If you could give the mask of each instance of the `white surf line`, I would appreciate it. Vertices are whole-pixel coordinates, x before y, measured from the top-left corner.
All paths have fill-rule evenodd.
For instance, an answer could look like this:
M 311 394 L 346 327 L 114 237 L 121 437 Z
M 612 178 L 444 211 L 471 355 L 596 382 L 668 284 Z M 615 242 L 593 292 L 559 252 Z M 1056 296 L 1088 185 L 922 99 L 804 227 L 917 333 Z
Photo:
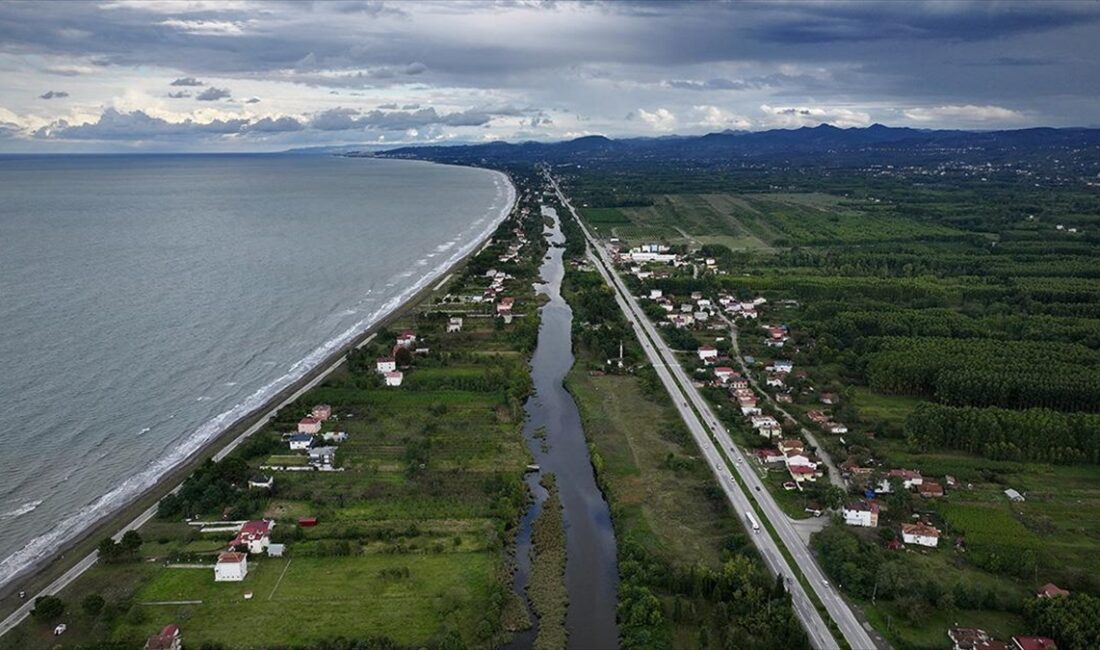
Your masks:
M 434 291 L 438 291 L 453 277 L 453 273 L 449 273 L 431 290 Z
M 270 592 L 268 600 L 271 601 L 281 582 L 291 563 L 293 559 L 288 559 L 286 564 L 271 592 Z

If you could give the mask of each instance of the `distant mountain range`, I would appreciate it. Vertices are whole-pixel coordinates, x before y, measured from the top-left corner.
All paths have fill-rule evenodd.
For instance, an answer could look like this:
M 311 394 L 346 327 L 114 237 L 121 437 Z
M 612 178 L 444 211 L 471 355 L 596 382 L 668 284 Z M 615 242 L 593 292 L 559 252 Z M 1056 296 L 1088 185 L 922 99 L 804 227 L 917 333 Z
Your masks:
M 1037 128 L 995 131 L 929 130 L 876 124 L 863 128 L 840 128 L 828 125 L 754 132 L 728 131 L 697 136 L 615 139 L 595 135 L 561 142 L 496 142 L 472 145 L 406 147 L 362 155 L 423 159 L 464 164 L 551 162 L 599 165 L 613 163 L 617 165 L 676 161 L 710 165 L 736 165 L 788 163 L 792 165 L 844 166 L 874 164 L 923 164 L 939 161 L 979 162 L 1030 161 L 1059 156 L 1059 164 L 1068 163 L 1075 167 L 1100 164 L 1100 129 L 1076 128 Z

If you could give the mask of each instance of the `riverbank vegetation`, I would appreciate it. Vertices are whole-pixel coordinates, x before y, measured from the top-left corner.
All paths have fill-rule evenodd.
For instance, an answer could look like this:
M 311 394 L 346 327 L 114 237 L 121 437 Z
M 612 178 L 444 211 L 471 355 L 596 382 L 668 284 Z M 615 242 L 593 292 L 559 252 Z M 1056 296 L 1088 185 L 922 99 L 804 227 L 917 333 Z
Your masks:
M 1100 596 L 1100 477 L 1097 473 L 1100 299 L 1095 260 L 1100 258 L 1100 197 L 1069 182 L 1054 186 L 953 176 L 938 180 L 925 169 L 803 171 L 765 170 L 711 174 L 650 169 L 591 173 L 561 170 L 590 225 L 625 248 L 652 241 L 689 249 L 716 262 L 707 269 L 700 262 L 629 280 L 639 296 L 656 289 L 681 299 L 695 291 L 714 301 L 721 291 L 745 300 L 764 298 L 757 320 L 741 321 L 741 348 L 762 385 L 772 360 L 791 359 L 795 369 L 779 388 L 769 387 L 845 473 L 853 501 L 890 469 L 914 470 L 945 488 L 945 495 L 919 496 L 915 490 L 874 497 L 882 508 L 877 530 L 831 525 L 813 544 L 826 571 L 861 606 L 874 626 L 898 648 L 947 647 L 946 628 L 955 624 L 985 628 L 1000 638 L 1027 632 L 1054 635 L 1060 647 L 1085 648 L 1090 631 L 1059 632 L 1062 602 L 1041 614 L 1033 594 L 1048 581 L 1086 598 Z M 919 518 L 942 531 L 937 548 L 900 545 L 900 526 Z M 701 326 L 669 332 L 678 346 L 688 351 L 726 335 Z M 790 337 L 783 348 L 768 347 L 761 324 L 782 324 Z M 790 483 L 781 469 L 768 481 L 781 504 L 791 501 Z M 848 430 L 832 432 L 808 417 L 821 411 Z M 734 429 L 735 439 L 753 446 L 767 445 L 755 432 Z M 815 498 L 819 507 L 832 505 L 823 493 Z M 729 403 L 723 391 L 711 398 Z
M 543 477 L 542 484 L 547 493 L 539 515 L 532 527 L 532 556 L 530 580 L 527 589 L 527 594 L 538 620 L 538 629 L 534 644 L 535 650 L 563 650 L 566 646 L 568 632 L 565 624 L 568 599 L 564 578 L 566 559 L 566 543 L 562 507 L 555 477 L 551 474 Z
M 526 361 L 537 335 L 537 303 L 531 288 L 545 247 L 532 178 L 517 177 L 520 205 L 495 233 L 491 244 L 461 267 L 442 286 L 403 311 L 318 386 L 303 395 L 225 459 L 199 467 L 178 493 L 162 500 L 156 518 L 120 546 L 119 562 L 101 563 L 59 594 L 68 628 L 63 637 L 53 637 L 51 621 L 30 619 L 0 641 L 1 648 L 141 647 L 147 637 L 172 622 L 180 626 L 187 647 L 267 648 L 272 647 L 462 648 L 499 646 L 508 636 L 504 621 L 515 608 L 505 550 L 527 498 L 521 476 L 529 458 L 521 437 L 522 404 L 531 386 Z M 236 532 L 234 520 L 273 519 L 272 542 L 286 544 L 282 558 L 252 553 L 242 582 L 214 582 L 213 562 Z M 332 406 L 314 446 L 337 446 L 332 471 L 295 471 L 306 466 L 304 455 L 288 449 L 285 437 L 317 403 Z M 400 387 L 387 387 L 376 372 L 375 359 L 396 356 L 405 375 Z M 503 280 L 498 295 L 514 298 L 511 318 L 497 316 L 496 299 L 482 300 L 491 281 L 490 268 Z M 416 332 L 416 345 L 405 354 L 393 355 L 396 334 L 406 330 Z M 248 487 L 249 478 L 273 476 L 272 488 Z M 96 601 L 103 606 L 82 608 L 80 603 Z M 455 332 L 451 318 L 463 319 Z

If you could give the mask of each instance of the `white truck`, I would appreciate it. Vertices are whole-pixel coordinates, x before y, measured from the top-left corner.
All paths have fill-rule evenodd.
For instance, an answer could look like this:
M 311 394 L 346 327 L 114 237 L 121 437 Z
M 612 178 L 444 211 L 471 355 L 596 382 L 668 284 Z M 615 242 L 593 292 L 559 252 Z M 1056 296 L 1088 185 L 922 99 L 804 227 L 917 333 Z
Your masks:
M 759 533 L 760 531 L 760 526 L 751 512 L 746 512 L 745 517 L 754 532 Z

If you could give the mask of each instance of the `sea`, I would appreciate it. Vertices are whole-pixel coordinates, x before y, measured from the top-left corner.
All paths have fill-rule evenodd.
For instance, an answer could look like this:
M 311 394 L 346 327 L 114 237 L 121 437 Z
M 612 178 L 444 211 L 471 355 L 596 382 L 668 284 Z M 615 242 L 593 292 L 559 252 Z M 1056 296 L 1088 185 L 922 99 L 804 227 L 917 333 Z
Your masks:
M 445 269 L 473 249 L 506 217 L 516 197 L 512 184 L 501 172 L 412 161 L 314 155 L 225 155 L 2 156 L 0 164 L 0 587 L 136 496 L 227 427 L 308 372 L 421 289 L 439 281 Z

